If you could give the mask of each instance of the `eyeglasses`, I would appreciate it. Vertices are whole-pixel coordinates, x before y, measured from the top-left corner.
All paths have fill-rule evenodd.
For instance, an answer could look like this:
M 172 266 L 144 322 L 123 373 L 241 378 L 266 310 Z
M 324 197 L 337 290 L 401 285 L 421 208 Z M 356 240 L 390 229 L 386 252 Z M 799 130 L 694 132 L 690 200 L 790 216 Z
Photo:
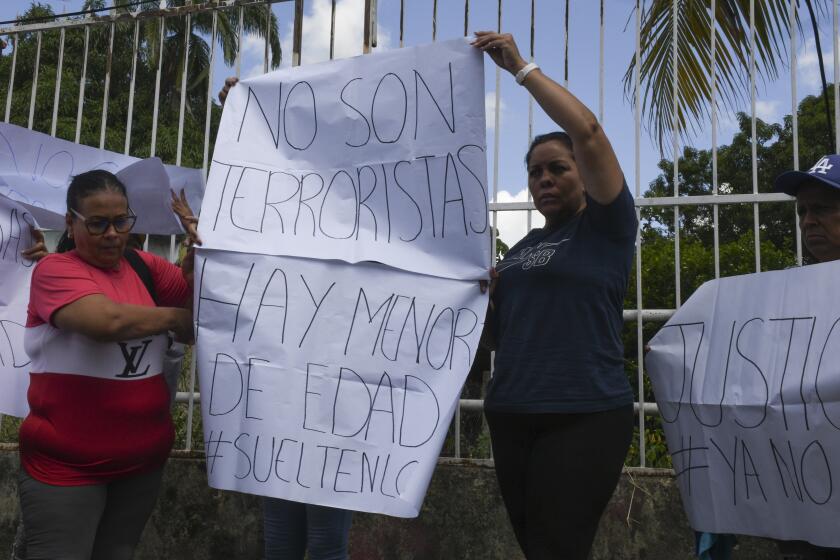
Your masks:
M 129 209 L 130 214 L 126 216 L 120 216 L 110 219 L 102 217 L 97 217 L 87 218 L 73 208 L 69 209 L 83 222 L 89 234 L 94 235 L 103 235 L 113 224 L 114 230 L 118 233 L 128 233 L 134 226 L 138 217 Z

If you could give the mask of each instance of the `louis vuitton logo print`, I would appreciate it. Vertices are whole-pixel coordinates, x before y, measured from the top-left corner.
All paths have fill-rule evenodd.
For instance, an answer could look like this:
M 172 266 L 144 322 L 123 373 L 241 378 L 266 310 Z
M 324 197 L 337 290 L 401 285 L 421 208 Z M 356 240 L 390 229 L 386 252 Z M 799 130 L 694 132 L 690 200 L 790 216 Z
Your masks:
M 138 373 L 140 367 L 148 347 L 153 339 L 142 340 L 140 345 L 133 345 L 129 348 L 127 343 L 121 342 L 118 343 L 123 357 L 125 361 L 123 372 L 115 376 L 119 378 L 130 378 L 139 377 L 147 375 L 151 364 L 147 364 L 146 368 L 142 371 Z

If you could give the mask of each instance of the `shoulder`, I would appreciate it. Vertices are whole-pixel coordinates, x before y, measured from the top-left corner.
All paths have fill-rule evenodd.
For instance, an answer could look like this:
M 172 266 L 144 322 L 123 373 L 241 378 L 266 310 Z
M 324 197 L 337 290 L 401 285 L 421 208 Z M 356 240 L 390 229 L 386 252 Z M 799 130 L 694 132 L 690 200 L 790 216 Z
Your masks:
M 149 268 L 154 272 L 162 270 L 174 269 L 179 268 L 167 260 L 150 252 L 139 250 L 135 250 L 135 251 Z
M 87 271 L 90 266 L 77 256 L 76 251 L 71 251 L 64 253 L 51 253 L 40 259 L 33 270 L 33 277 L 38 276 L 46 276 L 74 271 Z

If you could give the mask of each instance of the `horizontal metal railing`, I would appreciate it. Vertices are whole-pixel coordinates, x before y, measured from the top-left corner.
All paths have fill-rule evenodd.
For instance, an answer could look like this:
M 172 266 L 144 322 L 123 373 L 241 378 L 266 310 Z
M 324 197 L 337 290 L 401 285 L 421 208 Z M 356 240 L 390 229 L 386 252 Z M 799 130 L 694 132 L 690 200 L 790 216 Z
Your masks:
M 130 153 L 136 68 L 132 67 L 128 120 L 122 123 L 108 122 L 110 63 L 105 75 L 91 75 L 88 65 L 91 29 L 102 29 L 110 32 L 108 59 L 113 53 L 115 26 L 133 23 L 133 65 L 138 61 L 138 22 L 182 20 L 187 31 L 199 14 L 213 14 L 213 27 L 209 39 L 211 62 L 216 60 L 218 15 L 235 13 L 240 24 L 236 32 L 241 47 L 244 33 L 242 23 L 245 10 L 264 10 L 268 21 L 276 5 L 291 4 L 291 52 L 288 57 L 293 66 L 301 63 L 306 7 L 312 0 L 214 0 L 203 2 L 186 0 L 183 6 L 167 7 L 164 0 L 151 10 L 137 11 L 114 10 L 109 14 L 0 26 L 0 35 L 8 35 L 12 46 L 10 72 L 7 80 L 5 121 L 21 121 L 25 115 L 11 114 L 17 66 L 22 64 L 16 46 L 19 38 L 35 33 L 38 39 L 27 122 L 32 129 L 43 35 L 57 33 L 61 38 L 50 132 L 55 136 L 59 99 L 62 91 L 61 66 L 65 58 L 65 37 L 70 30 L 84 30 L 81 78 L 78 84 L 68 84 L 78 88 L 75 139 L 79 141 L 88 84 L 101 81 L 106 86 L 101 118 L 100 145 L 104 145 L 107 131 L 116 127 L 126 131 L 124 153 Z M 635 271 L 636 306 L 624 311 L 624 321 L 636 324 L 637 391 L 641 398 L 636 404 L 639 432 L 637 443 L 641 467 L 645 467 L 645 416 L 658 413 L 655 403 L 645 402 L 643 325 L 667 321 L 688 294 L 681 294 L 681 218 L 683 208 L 703 206 L 713 207 L 713 232 L 715 277 L 720 276 L 719 207 L 750 204 L 753 208 L 755 270 L 761 270 L 759 205 L 791 201 L 786 195 L 758 192 L 755 126 L 756 113 L 755 54 L 751 49 L 752 186 L 750 194 L 725 194 L 719 189 L 717 139 L 718 118 L 716 61 L 717 31 L 711 17 L 711 66 L 712 195 L 681 196 L 678 157 L 673 164 L 673 196 L 647 198 L 642 196 L 641 162 L 642 129 L 639 68 L 641 60 L 641 0 L 635 0 L 635 53 L 633 115 L 635 158 L 631 165 L 625 165 L 637 208 L 637 216 L 650 209 L 673 208 L 674 277 L 675 297 L 672 309 L 645 309 L 643 298 L 642 250 L 636 250 Z M 495 101 L 493 142 L 488 151 L 493 190 L 489 210 L 495 231 L 501 214 L 524 211 L 530 228 L 533 202 L 499 202 L 500 163 L 511 158 L 518 161 L 521 154 L 502 154 L 499 131 L 502 102 L 501 73 L 497 67 L 492 97 Z M 368 52 L 377 45 L 383 5 L 399 9 L 399 47 L 405 46 L 405 0 L 365 0 L 362 14 L 363 24 L 362 52 Z M 535 40 L 537 12 L 555 0 L 510 1 L 496 0 L 480 4 L 484 18 L 490 10 L 499 30 L 504 28 L 506 10 L 521 10 L 530 4 L 530 47 L 523 55 L 539 61 Z M 423 0 L 431 13 L 430 29 L 432 40 L 441 39 L 437 23 L 447 18 L 463 18 L 463 35 L 470 33 L 478 9 L 475 0 L 441 3 L 434 0 Z M 156 154 L 161 88 L 176 84 L 161 84 L 164 26 L 160 25 L 160 51 L 147 54 L 156 59 L 157 66 L 150 153 Z M 188 406 L 185 448 L 192 449 L 193 414 L 200 399 L 193 365 L 186 390 L 177 393 L 177 402 Z M 604 0 L 601 4 L 598 38 L 598 118 L 604 121 L 605 51 Z M 796 67 L 796 48 L 790 48 L 790 56 L 793 141 L 791 168 L 799 168 Z M 544 54 L 564 60 L 562 83 L 569 86 L 568 62 L 577 44 L 569 39 L 568 27 L 553 40 L 553 52 Z M 180 67 L 181 96 L 178 115 L 177 154 L 175 163 L 180 163 L 184 135 L 185 91 L 190 71 L 186 55 Z M 203 168 L 206 173 L 211 139 L 210 119 L 214 90 L 212 62 L 204 110 Z M 455 457 L 461 456 L 460 411 L 475 412 L 482 410 L 481 399 L 462 399 L 455 418 Z M 673 25 L 673 106 L 678 106 L 678 37 L 685 31 Z M 796 0 L 789 0 L 790 44 L 797 42 Z M 336 38 L 336 0 L 331 1 L 330 58 L 334 57 Z M 528 137 L 533 137 L 533 100 L 528 99 Z M 679 154 L 681 131 L 673 129 L 672 154 Z M 242 48 L 237 48 L 235 64 L 230 73 L 241 74 Z M 269 33 L 265 34 L 264 70 L 269 69 Z M 840 138 L 840 103 L 836 103 L 836 135 Z M 837 37 L 837 2 L 833 3 L 835 45 Z M 796 259 L 803 262 L 797 227 Z M 175 239 L 169 241 L 169 257 L 175 259 Z M 840 80 L 835 80 L 835 99 L 840 99 Z M 840 55 L 834 50 L 834 65 L 837 69 Z M 567 1 L 564 16 L 568 23 L 569 17 Z M 675 22 L 679 3 L 674 0 Z M 711 0 L 711 13 L 715 13 L 715 0 Z M 791 204 L 791 221 L 797 220 Z

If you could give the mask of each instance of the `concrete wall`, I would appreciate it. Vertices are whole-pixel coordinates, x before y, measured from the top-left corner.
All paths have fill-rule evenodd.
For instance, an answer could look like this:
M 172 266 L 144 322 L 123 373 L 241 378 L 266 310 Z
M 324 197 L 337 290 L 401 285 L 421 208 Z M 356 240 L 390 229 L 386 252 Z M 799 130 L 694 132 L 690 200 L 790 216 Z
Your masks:
M 507 520 L 491 465 L 486 462 L 442 460 L 435 473 L 421 514 L 417 519 L 406 520 L 366 514 L 356 514 L 351 535 L 351 554 L 354 560 L 522 559 Z M 202 456 L 181 456 L 170 459 L 157 508 L 144 534 L 137 559 L 260 559 L 262 537 L 259 500 L 252 496 L 207 488 Z M 593 559 L 628 560 L 632 559 L 673 560 L 693 558 L 693 535 L 687 524 L 673 476 L 667 471 L 651 473 L 632 472 L 624 475 L 602 520 L 593 553 Z M 10 549 L 18 517 L 16 486 L 18 458 L 13 446 L 0 446 L 0 560 L 5 560 Z M 736 559 L 776 559 L 775 547 L 767 541 L 744 537 L 735 554 Z

